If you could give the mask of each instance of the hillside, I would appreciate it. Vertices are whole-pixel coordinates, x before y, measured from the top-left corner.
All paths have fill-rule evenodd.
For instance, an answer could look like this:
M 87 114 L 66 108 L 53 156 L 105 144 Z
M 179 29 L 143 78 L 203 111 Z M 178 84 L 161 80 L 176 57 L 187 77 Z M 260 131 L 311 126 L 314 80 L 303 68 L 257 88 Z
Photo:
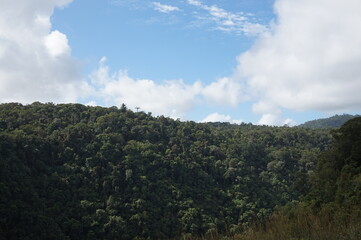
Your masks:
M 327 128 L 338 128 L 348 121 L 356 117 L 359 117 L 359 115 L 342 114 L 343 115 L 336 115 L 328 118 L 318 119 L 310 121 L 305 122 L 304 124 L 300 124 L 299 127 L 310 128 L 318 129 Z
M 334 142 L 331 148 L 322 153 L 318 158 L 318 165 L 315 172 L 310 181 L 311 186 L 311 191 L 303 197 L 301 202 L 294 202 L 288 204 L 273 215 L 269 221 L 262 223 L 262 228 L 253 229 L 243 236 L 235 239 L 248 240 L 278 240 L 301 239 L 317 240 L 321 239 L 334 240 L 344 239 L 351 240 L 357 240 L 361 239 L 361 132 L 361 117 L 357 117 L 347 122 L 339 129 L 333 132 Z
M 165 239 L 201 236 L 211 237 L 220 234 L 230 235 L 241 232 L 254 222 L 267 218 L 275 207 L 298 199 L 309 191 L 309 177 L 315 169 L 317 156 L 330 146 L 330 131 L 301 128 L 256 126 L 248 124 L 215 127 L 205 124 L 177 121 L 161 116 L 156 118 L 143 112 L 134 113 L 123 106 L 119 108 L 88 107 L 78 104 L 47 104 L 35 103 L 28 105 L 10 103 L 0 105 L 0 239 Z

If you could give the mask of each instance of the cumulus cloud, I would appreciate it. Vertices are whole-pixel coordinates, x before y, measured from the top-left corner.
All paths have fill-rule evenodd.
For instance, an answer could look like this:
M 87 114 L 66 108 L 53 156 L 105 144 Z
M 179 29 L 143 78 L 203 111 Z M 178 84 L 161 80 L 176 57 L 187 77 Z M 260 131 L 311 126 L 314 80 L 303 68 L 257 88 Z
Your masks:
M 123 70 L 116 72 L 112 72 L 106 64 L 106 59 L 104 56 L 99 63 L 99 68 L 90 75 L 92 91 L 90 95 L 94 98 L 89 100 L 89 104 L 95 105 L 97 101 L 109 106 L 114 105 L 120 106 L 124 102 L 131 110 L 139 106 L 142 111 L 151 112 L 156 115 L 165 115 L 175 118 L 186 119 L 188 113 L 198 105 L 206 103 L 212 104 L 216 103 L 231 106 L 239 102 L 239 92 L 240 88 L 239 83 L 234 82 L 227 78 L 223 78 L 210 83 L 209 85 L 204 85 L 198 81 L 192 84 L 187 84 L 182 80 L 170 80 L 159 83 L 153 80 L 147 79 L 135 79 L 129 76 L 127 72 Z
M 219 114 L 218 112 L 208 115 L 207 117 L 200 121 L 201 122 L 228 122 L 236 124 L 240 124 L 244 121 L 241 119 L 237 120 L 231 119 L 233 118 L 229 115 L 227 115 Z
M 65 34 L 62 33 L 56 30 L 52 31 L 49 35 L 45 36 L 44 41 L 44 43 L 46 47 L 48 52 L 52 57 L 56 57 L 64 55 L 70 55 L 70 48 L 68 44 L 68 40 Z
M 261 118 L 258 122 L 258 124 L 263 125 L 279 125 L 280 121 L 279 116 L 277 114 L 265 113 L 267 114 L 263 114 Z
M 167 13 L 175 11 L 179 11 L 180 9 L 177 7 L 169 5 L 162 4 L 159 2 L 152 2 L 152 4 L 154 8 L 154 10 L 164 13 Z
M 166 81 L 158 85 L 155 81 L 147 79 L 134 79 L 129 76 L 126 71 L 120 71 L 116 73 L 111 73 L 109 67 L 105 64 L 106 58 L 103 58 L 100 63 L 99 69 L 90 76 L 93 85 L 97 92 L 96 95 L 105 102 L 106 105 L 118 105 L 125 103 L 129 108 L 134 109 L 137 107 L 144 111 L 149 111 L 156 115 L 166 115 L 175 118 L 184 118 L 186 113 L 192 109 L 197 104 L 197 95 L 200 93 L 201 85 L 198 81 L 191 85 L 187 85 L 181 80 L 176 80 Z
M 196 7 L 207 12 L 207 15 L 200 15 L 197 17 L 203 21 L 207 21 L 215 23 L 215 29 L 220 31 L 234 33 L 239 34 L 252 35 L 256 35 L 266 31 L 267 27 L 259 23 L 254 22 L 249 19 L 245 13 L 235 13 L 229 12 L 224 9 L 219 7 L 216 5 L 207 5 L 200 1 L 196 0 L 187 0 L 188 4 Z
M 14 101 L 26 103 L 34 101 L 42 101 L 69 102 L 76 101 L 78 94 L 78 89 L 81 85 L 79 76 L 78 65 L 71 57 L 71 52 L 66 35 L 56 30 L 51 32 L 50 18 L 55 7 L 64 7 L 73 0 L 1 0 L 0 5 L 2 11 L 0 15 L 0 102 L 5 102 Z
M 262 34 L 250 50 L 240 55 L 238 59 L 239 63 L 236 74 L 246 87 L 247 91 L 257 103 L 253 107 L 254 111 L 263 115 L 259 123 L 279 123 L 280 112 L 283 108 L 299 111 L 312 110 L 330 112 L 337 112 L 361 109 L 361 53 L 361 24 L 361 2 L 357 0 L 338 1 L 316 0 L 291 1 L 287 0 L 276 0 L 275 9 L 277 16 L 277 20 L 270 31 Z
M 202 91 L 203 96 L 205 97 L 207 101 L 211 103 L 215 103 L 219 105 L 226 105 L 235 107 L 242 100 L 243 94 L 241 94 L 242 90 L 242 86 L 241 86 L 240 82 L 235 81 L 230 78 L 221 78 L 209 84 L 209 85 L 204 87 Z

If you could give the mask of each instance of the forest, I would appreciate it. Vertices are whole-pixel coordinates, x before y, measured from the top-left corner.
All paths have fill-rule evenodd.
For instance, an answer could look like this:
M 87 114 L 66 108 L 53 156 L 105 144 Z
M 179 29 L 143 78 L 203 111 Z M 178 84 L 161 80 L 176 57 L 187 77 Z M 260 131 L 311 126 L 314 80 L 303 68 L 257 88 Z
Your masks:
M 361 175 L 361 118 L 354 118 L 338 129 L 297 127 L 274 127 L 245 124 L 183 122 L 162 116 L 155 117 L 150 113 L 132 111 L 125 106 L 107 108 L 86 106 L 79 104 L 35 103 L 27 105 L 16 103 L 0 104 L 0 239 L 187 239 L 323 239 L 313 237 L 311 228 L 308 236 L 301 236 L 296 226 L 302 226 L 300 214 L 307 219 L 322 219 L 327 215 L 330 225 L 320 226 L 324 231 L 333 224 L 344 227 L 346 233 L 361 234 L 354 229 L 361 229 L 360 223 Z M 336 238 L 341 239 L 361 239 L 357 238 Z M 281 222 L 284 229 L 279 228 Z

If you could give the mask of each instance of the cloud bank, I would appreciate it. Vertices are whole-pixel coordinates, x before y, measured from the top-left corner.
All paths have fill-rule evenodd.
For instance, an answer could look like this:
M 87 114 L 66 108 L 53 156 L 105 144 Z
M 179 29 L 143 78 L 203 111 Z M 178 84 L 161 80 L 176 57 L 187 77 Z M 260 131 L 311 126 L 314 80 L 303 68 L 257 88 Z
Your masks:
M 107 105 L 118 105 L 125 103 L 129 108 L 134 109 L 139 106 L 141 111 L 149 111 L 156 115 L 165 115 L 177 118 L 183 118 L 188 111 L 196 104 L 196 96 L 199 92 L 201 88 L 201 84 L 197 82 L 192 85 L 187 85 L 181 80 L 166 81 L 160 84 L 155 83 L 153 80 L 143 79 L 133 79 L 124 71 L 119 71 L 115 73 L 111 73 L 109 68 L 106 64 L 106 58 L 104 57 L 100 62 L 99 68 L 90 75 L 91 82 L 96 96 Z
M 71 52 L 66 35 L 58 31 L 51 31 L 51 24 L 50 19 L 55 7 L 64 7 L 73 0 L 49 0 L 45 1 L 37 0 L 19 0 L 15 1 L 11 0 L 2 0 L 0 3 L 0 9 L 2 9 L 0 16 L 0 102 L 21 101 L 19 102 L 28 103 L 34 101 L 41 101 L 70 102 L 75 101 L 79 95 L 78 86 L 80 77 L 77 64 L 71 57 Z
M 279 117 L 282 108 L 300 111 L 312 110 L 328 112 L 337 112 L 361 109 L 361 23 L 361 2 L 357 0 L 338 1 L 318 0 L 305 0 L 301 1 L 277 0 L 275 4 L 275 9 L 277 16 L 277 20 L 270 31 L 261 35 L 258 40 L 250 50 L 240 55 L 238 59 L 238 66 L 235 75 L 238 80 L 242 81 L 247 88 L 246 92 L 257 102 L 253 107 L 254 112 L 262 114 L 261 123 L 268 124 L 281 124 L 282 120 Z
M 240 87 L 238 83 L 226 78 L 219 79 L 207 85 L 205 85 L 198 81 L 192 84 L 187 84 L 182 80 L 171 80 L 158 83 L 152 80 L 146 79 L 135 79 L 129 76 L 127 72 L 121 70 L 117 72 L 112 72 L 106 64 L 105 56 L 99 63 L 99 68 L 90 75 L 93 99 L 88 104 L 93 105 L 98 102 L 104 102 L 105 105 L 120 105 L 124 102 L 131 110 L 139 106 L 142 111 L 151 112 L 156 115 L 165 115 L 175 118 L 186 119 L 187 114 L 198 105 L 204 104 L 229 105 L 237 105 L 241 100 L 239 92 Z

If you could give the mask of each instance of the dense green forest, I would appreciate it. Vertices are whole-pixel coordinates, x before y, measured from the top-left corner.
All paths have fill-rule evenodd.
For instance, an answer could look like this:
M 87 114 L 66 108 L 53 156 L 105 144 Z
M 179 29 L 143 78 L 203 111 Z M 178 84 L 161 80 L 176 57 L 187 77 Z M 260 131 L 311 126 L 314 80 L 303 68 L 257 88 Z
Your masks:
M 349 184 L 360 171 L 360 149 L 341 132 L 333 133 L 346 149 L 338 149 L 340 155 L 334 155 L 335 148 L 329 149 L 332 144 L 330 131 L 323 129 L 257 126 L 250 124 L 233 125 L 224 123 L 210 124 L 178 121 L 161 116 L 155 118 L 149 113 L 131 111 L 124 105 L 119 108 L 88 107 L 78 104 L 42 104 L 37 102 L 29 105 L 14 103 L 0 104 L 0 239 L 183 239 L 202 236 L 213 238 L 218 235 L 235 236 L 243 232 L 256 222 L 262 222 L 274 212 L 275 207 L 298 201 L 309 192 L 312 206 L 319 207 L 331 201 L 349 201 L 355 204 L 360 197 L 359 189 Z M 351 151 L 354 157 L 344 158 L 341 151 Z M 321 152 L 325 152 L 321 157 L 317 168 L 317 159 Z M 357 142 L 360 147 L 359 135 Z
M 305 123 L 299 125 L 299 127 L 314 128 L 338 128 L 348 121 L 354 118 L 359 117 L 359 115 L 341 114 L 343 115 L 337 115 L 327 118 L 318 119 L 305 122 Z
M 260 227 L 254 227 L 245 234 L 236 238 L 244 240 L 287 240 L 291 239 L 326 240 L 361 240 L 361 116 L 347 122 L 338 130 L 333 131 L 333 135 L 334 141 L 332 147 L 321 154 L 318 159 L 318 165 L 311 179 L 312 186 L 310 191 L 303 197 L 301 202 L 291 202 L 277 211 L 267 222 L 263 222 Z

